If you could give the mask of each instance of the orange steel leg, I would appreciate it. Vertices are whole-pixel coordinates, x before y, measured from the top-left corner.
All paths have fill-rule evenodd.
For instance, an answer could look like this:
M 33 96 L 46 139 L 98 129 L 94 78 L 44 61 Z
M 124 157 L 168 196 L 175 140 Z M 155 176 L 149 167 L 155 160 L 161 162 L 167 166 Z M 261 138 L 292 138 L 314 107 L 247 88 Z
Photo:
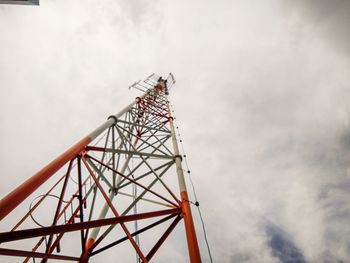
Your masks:
M 74 145 L 61 155 L 54 160 L 49 164 L 34 175 L 6 196 L 0 201 L 0 220 L 1 220 L 28 197 L 32 193 L 41 185 L 46 181 L 57 171 L 64 165 L 69 161 L 75 157 L 79 152 L 83 150 L 86 145 L 91 142 L 91 138 L 86 137 Z
M 43 168 L 22 184 L 11 192 L 0 201 L 0 221 L 5 217 L 14 209 L 20 204 L 31 194 L 54 174 L 64 165 L 85 149 L 86 146 L 98 136 L 106 129 L 115 123 L 116 120 L 126 112 L 131 109 L 136 102 L 136 100 L 130 104 L 117 114 L 112 116 L 105 122 L 93 131 L 87 136 L 82 139 L 67 150 L 46 166 Z
M 194 226 L 192 215 L 189 202 L 188 196 L 186 191 L 182 191 L 184 192 L 181 192 L 182 206 L 181 205 L 184 221 L 186 234 L 189 253 L 191 263 L 200 263 L 201 259 L 198 244 Z
M 171 110 L 169 104 L 168 105 L 169 122 L 172 138 L 176 166 L 176 170 L 178 177 L 179 186 L 181 197 L 181 207 L 184 220 L 185 227 L 190 260 L 191 263 L 200 263 L 201 261 L 200 253 L 198 245 L 192 216 L 190 207 L 189 200 L 186 188 L 186 185 L 181 162 L 182 162 L 182 158 L 179 153 L 179 150 L 176 138 L 176 135 L 173 120 L 175 119 L 171 115 Z

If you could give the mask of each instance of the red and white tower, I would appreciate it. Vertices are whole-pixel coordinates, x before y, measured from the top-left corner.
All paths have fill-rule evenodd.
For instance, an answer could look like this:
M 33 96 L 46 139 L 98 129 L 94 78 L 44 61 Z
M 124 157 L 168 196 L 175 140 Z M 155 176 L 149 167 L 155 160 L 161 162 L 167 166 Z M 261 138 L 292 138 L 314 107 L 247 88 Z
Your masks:
M 179 222 L 183 219 L 185 229 L 190 262 L 201 262 L 200 255 L 182 165 L 182 157 L 179 150 L 168 97 L 169 91 L 175 82 L 173 75 L 169 74 L 166 80 L 153 74 L 144 81 L 136 83 L 132 86 L 142 91 L 142 95 L 116 114 L 111 116 L 101 125 L 23 183 L 0 201 L 0 220 L 10 217 L 13 210 L 28 199 L 32 200 L 28 213 L 23 211 L 23 217 L 18 219 L 14 226 L 6 226 L 9 231 L 0 233 L 0 258 L 5 256 L 20 257 L 26 262 L 39 258 L 43 262 L 53 259 L 57 260 L 87 262 L 98 257 L 108 249 L 113 249 L 120 245 L 128 242 L 130 247 L 135 251 L 139 262 L 150 262 Z M 48 211 L 54 207 L 53 213 L 38 213 L 44 207 Z M 42 223 L 49 218 L 49 223 Z

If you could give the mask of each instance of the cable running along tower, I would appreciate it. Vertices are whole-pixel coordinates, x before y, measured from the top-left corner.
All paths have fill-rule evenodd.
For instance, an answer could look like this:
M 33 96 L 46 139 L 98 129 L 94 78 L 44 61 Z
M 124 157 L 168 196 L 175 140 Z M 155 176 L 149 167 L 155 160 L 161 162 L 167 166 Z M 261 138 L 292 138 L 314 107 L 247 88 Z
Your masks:
M 144 92 L 118 113 L 109 117 L 105 122 L 3 198 L 0 203 L 0 219 L 8 231 L 0 233 L 0 259 L 5 256 L 19 257 L 25 262 L 45 262 L 53 260 L 84 262 L 95 261 L 108 249 L 123 248 L 113 253 L 113 259 L 124 263 L 126 252 L 135 251 L 137 262 L 150 262 L 156 255 L 160 248 L 179 222 L 183 219 L 190 262 L 195 263 L 201 262 L 199 250 L 186 187 L 182 165 L 182 157 L 179 152 L 168 94 L 175 80 L 171 73 L 166 79 L 153 74 L 146 79 L 130 86 Z M 18 222 L 13 226 L 9 226 L 9 218 Z M 13 219 L 14 213 L 16 218 L 20 212 L 21 217 Z M 22 209 L 29 207 L 28 213 Z

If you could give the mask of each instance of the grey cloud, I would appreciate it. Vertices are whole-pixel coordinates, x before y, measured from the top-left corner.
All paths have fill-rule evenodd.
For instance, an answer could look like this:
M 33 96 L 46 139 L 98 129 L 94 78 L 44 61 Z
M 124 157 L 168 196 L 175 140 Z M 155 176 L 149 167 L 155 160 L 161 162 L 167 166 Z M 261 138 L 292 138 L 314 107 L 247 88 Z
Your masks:
M 346 0 L 336 0 L 332 1 L 324 0 L 319 0 L 315 1 L 311 0 L 286 0 L 286 7 L 288 11 L 296 14 L 296 17 L 300 16 L 301 19 L 305 19 L 306 23 L 302 25 L 314 31 L 323 34 L 324 38 L 337 50 L 339 50 L 343 55 L 350 56 L 350 38 L 348 33 L 349 29 L 348 26 L 350 23 L 350 2 Z
M 344 32 L 348 25 L 346 13 L 347 3 L 339 1 L 288 1 L 282 10 L 280 1 L 161 1 L 157 2 L 143 1 L 71 1 L 45 1 L 39 9 L 18 9 L 1 6 L 0 29 L 0 49 L 4 50 L 0 64 L 0 106 L 1 136 L 5 138 L 1 150 L 2 164 L 0 174 L 2 179 L 11 174 L 13 179 L 1 185 L 1 195 L 9 191 L 75 141 L 98 125 L 109 115 L 125 106 L 135 95 L 127 90 L 128 85 L 153 72 L 162 74 L 172 71 L 177 80 L 171 95 L 207 227 L 207 231 L 215 262 L 252 262 L 275 263 L 283 260 L 273 256 L 269 242 L 272 238 L 260 224 L 263 217 L 270 222 L 277 222 L 307 262 L 349 262 L 349 257 L 349 148 L 350 98 L 348 57 L 339 54 L 348 52 L 348 40 Z M 177 244 L 183 233 L 181 227 L 175 237 L 165 244 L 162 253 L 167 262 L 184 262 L 186 258 L 186 243 Z M 198 223 L 198 234 L 204 261 L 208 261 L 202 233 Z M 18 165 L 18 153 L 15 149 L 20 149 L 23 157 Z M 177 250 L 175 256 L 167 252 Z M 113 252 L 108 255 L 113 259 Z
M 265 225 L 266 231 L 269 238 L 268 245 L 271 249 L 273 255 L 279 259 L 281 263 L 306 263 L 303 255 L 299 248 L 294 243 L 283 230 L 279 228 L 275 225 L 269 223 Z

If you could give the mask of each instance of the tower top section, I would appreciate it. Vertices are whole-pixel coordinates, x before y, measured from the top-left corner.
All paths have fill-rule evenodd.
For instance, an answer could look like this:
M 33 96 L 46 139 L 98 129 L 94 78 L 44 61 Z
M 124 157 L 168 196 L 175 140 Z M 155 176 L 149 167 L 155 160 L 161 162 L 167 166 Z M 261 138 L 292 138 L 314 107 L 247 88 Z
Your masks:
M 129 89 L 134 88 L 143 92 L 145 92 L 150 89 L 154 88 L 159 91 L 159 92 L 164 93 L 167 95 L 169 94 L 169 91 L 175 82 L 176 82 L 173 74 L 169 73 L 166 79 L 153 73 L 144 80 L 142 81 L 140 80 L 136 82 L 129 87 Z

